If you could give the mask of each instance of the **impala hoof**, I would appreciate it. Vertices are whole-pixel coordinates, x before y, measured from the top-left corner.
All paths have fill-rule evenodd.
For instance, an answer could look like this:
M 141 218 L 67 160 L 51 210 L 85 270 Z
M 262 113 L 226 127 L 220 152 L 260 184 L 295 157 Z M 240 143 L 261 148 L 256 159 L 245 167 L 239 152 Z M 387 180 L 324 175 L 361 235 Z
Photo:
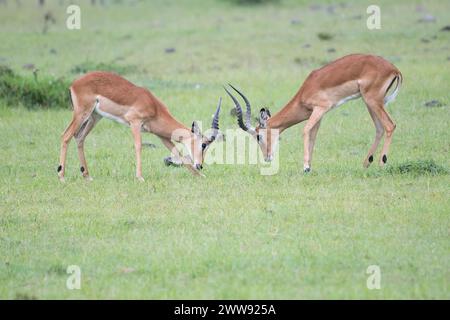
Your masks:
M 182 163 L 181 162 L 177 162 L 172 159 L 173 158 L 169 156 L 169 157 L 164 158 L 164 164 L 167 166 L 173 166 L 177 167 L 182 165 Z
M 65 183 L 65 178 L 63 177 L 59 177 L 59 180 L 61 183 Z
M 371 155 L 370 157 L 366 158 L 366 159 L 363 164 L 364 169 L 365 168 L 368 168 L 371 164 L 373 161 L 373 156 Z
M 145 179 L 142 177 L 136 177 L 136 179 L 140 182 L 145 182 Z
M 308 173 L 312 171 L 311 170 L 309 167 L 305 167 L 307 168 L 304 168 L 304 173 Z
M 93 181 L 93 178 L 90 176 L 84 176 L 85 181 L 90 181 L 88 182 Z
M 171 157 L 166 157 L 165 159 L 164 157 L 164 161 L 163 159 L 165 165 L 168 166 L 170 166 L 172 164 Z

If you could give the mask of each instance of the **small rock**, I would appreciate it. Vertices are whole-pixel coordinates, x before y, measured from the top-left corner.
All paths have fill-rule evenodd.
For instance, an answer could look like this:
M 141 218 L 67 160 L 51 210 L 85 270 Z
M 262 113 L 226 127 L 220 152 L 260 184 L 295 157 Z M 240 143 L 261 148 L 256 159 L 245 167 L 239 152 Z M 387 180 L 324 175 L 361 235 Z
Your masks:
M 424 104 L 425 107 L 442 107 L 443 105 L 440 101 L 436 100 L 431 100 L 425 103 Z
M 440 28 L 440 31 L 450 31 L 450 25 L 446 25 L 448 26 L 444 26 L 441 30 Z
M 331 5 L 326 8 L 327 13 L 332 14 L 336 13 L 335 12 L 335 6 Z
M 312 46 L 308 43 L 307 43 L 303 45 L 302 44 L 302 48 L 309 48 Z
M 29 70 L 33 70 L 35 69 L 35 65 L 31 63 L 26 63 L 28 64 L 24 64 L 23 67 L 22 65 L 23 69 Z
M 416 12 L 425 13 L 427 11 L 425 7 L 422 5 L 417 5 L 416 8 Z
M 329 53 L 333 53 L 336 52 L 336 49 L 334 48 L 331 48 L 327 49 L 328 54 Z
M 172 47 L 170 48 L 165 48 L 165 53 L 173 53 L 177 50 L 176 49 Z
M 429 14 L 425 14 L 422 18 L 418 20 L 418 22 L 423 23 L 432 23 L 436 22 L 436 18 L 433 16 Z

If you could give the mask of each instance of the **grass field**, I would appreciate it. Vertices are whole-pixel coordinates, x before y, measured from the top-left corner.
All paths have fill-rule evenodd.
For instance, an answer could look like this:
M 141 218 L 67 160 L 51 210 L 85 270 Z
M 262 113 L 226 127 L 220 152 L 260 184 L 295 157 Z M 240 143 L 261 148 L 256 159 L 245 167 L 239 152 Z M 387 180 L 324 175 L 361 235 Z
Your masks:
M 236 120 L 228 113 L 233 106 L 220 85 L 230 82 L 243 89 L 257 110 L 262 104 L 277 112 L 294 94 L 310 71 L 345 54 L 357 52 L 378 54 L 393 62 L 403 73 L 404 83 L 397 100 L 387 107 L 397 125 L 387 168 L 361 166 L 376 131 L 362 100 L 352 101 L 327 114 L 322 124 L 315 149 L 312 175 L 302 174 L 302 124 L 284 132 L 280 146 L 280 171 L 274 176 L 260 176 L 258 165 L 211 165 L 204 168 L 205 179 L 194 178 L 186 169 L 165 167 L 161 159 L 169 154 L 157 138 L 148 134 L 143 140 L 157 144 L 155 149 L 143 149 L 144 184 L 134 180 L 135 159 L 130 129 L 103 119 L 86 141 L 87 159 L 94 182 L 86 182 L 81 178 L 74 141 L 69 148 L 65 185 L 57 180 L 60 135 L 71 119 L 69 106 L 31 111 L 23 106 L 8 106 L 0 99 L 0 299 L 148 298 L 153 299 L 311 299 L 320 298 L 369 299 L 450 298 L 449 193 L 450 107 L 450 33 L 439 30 L 450 22 L 450 3 L 443 1 L 380 1 L 382 29 L 370 31 L 366 26 L 366 8 L 372 1 L 343 1 L 344 5 L 323 2 L 318 7 L 302 1 L 282 1 L 271 5 L 241 6 L 229 1 L 164 1 L 160 0 L 92 7 L 88 1 L 81 1 L 82 30 L 69 30 L 65 27 L 66 7 L 53 0 L 43 9 L 30 1 L 18 8 L 13 0 L 0 8 L 0 64 L 7 65 L 20 75 L 33 77 L 22 65 L 33 63 L 41 75 L 74 79 L 73 67 L 85 63 L 112 63 L 132 69 L 125 77 L 148 88 L 168 105 L 173 115 L 188 126 L 194 119 L 209 122 L 219 96 L 224 96 L 221 129 L 237 128 Z M 81 269 L 81 290 L 67 290 L 67 266 L 78 265 Z M 366 268 L 376 264 L 381 270 L 381 290 L 368 290 Z M 400 174 L 396 169 L 409 162 L 420 165 L 431 160 L 443 169 L 434 174 L 416 168 Z M 50 10 L 56 21 L 43 34 L 44 14 Z M 439 100 L 443 107 L 424 107 L 425 101 Z M 435 22 L 417 22 L 427 13 L 435 17 Z M 317 33 L 330 33 L 333 39 L 320 40 Z

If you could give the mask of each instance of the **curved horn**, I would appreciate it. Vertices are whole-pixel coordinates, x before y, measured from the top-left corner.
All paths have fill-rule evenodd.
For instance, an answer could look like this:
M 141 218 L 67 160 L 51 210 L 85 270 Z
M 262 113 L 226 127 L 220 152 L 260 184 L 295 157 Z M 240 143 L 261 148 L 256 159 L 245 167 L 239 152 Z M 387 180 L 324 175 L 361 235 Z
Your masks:
M 245 123 L 247 128 L 251 128 L 252 127 L 251 122 L 251 106 L 249 100 L 245 97 L 246 96 L 233 86 L 234 85 L 229 84 L 230 87 L 234 90 L 242 97 L 245 102 L 246 106 L 246 114 Z
M 210 139 L 211 142 L 215 140 L 218 134 L 219 130 L 219 117 L 221 105 L 222 98 L 220 96 L 217 108 L 212 121 L 211 128 L 213 129 L 213 133 Z
M 236 112 L 238 120 L 238 124 L 240 127 L 242 129 L 252 134 L 254 134 L 255 130 L 250 126 L 248 127 L 244 124 L 243 119 L 242 113 L 242 109 L 239 103 L 235 97 L 224 87 L 224 88 L 227 93 L 231 98 L 233 101 L 235 105 Z

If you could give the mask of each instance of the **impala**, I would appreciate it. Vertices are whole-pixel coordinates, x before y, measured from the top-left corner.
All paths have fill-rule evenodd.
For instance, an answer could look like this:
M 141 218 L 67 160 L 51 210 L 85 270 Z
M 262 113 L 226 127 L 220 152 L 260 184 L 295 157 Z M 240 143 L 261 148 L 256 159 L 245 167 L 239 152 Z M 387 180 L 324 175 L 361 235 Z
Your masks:
M 257 140 L 266 162 L 271 161 L 278 138 L 272 139 L 271 131 L 276 130 L 277 136 L 290 127 L 303 121 L 308 120 L 303 130 L 304 152 L 304 171 L 308 173 L 311 169 L 311 162 L 314 145 L 322 117 L 330 110 L 350 100 L 362 97 L 376 128 L 375 139 L 364 161 L 364 167 L 368 167 L 373 161 L 373 156 L 385 131 L 386 135 L 379 162 L 382 167 L 387 161 L 388 152 L 396 126 L 383 106 L 395 99 L 402 83 L 402 74 L 394 65 L 382 58 L 375 55 L 353 54 L 345 56 L 311 72 L 294 97 L 279 112 L 272 116 L 269 110 L 265 108 L 260 109 L 259 122 L 256 128 L 252 127 L 251 120 L 251 107 L 248 99 L 238 90 L 230 85 L 242 98 L 246 105 L 246 114 L 244 123 L 242 109 L 237 99 L 225 88 L 226 92 L 234 102 L 240 128 L 252 135 Z M 396 86 L 392 93 L 388 95 L 389 90 L 393 85 L 396 81 Z
M 195 175 L 202 175 L 201 171 L 205 152 L 218 135 L 219 125 L 220 100 L 212 122 L 212 135 L 208 138 L 201 134 L 198 124 L 194 121 L 190 130 L 174 118 L 164 104 L 147 89 L 136 86 L 117 74 L 97 71 L 89 73 L 74 81 L 71 86 L 69 92 L 73 109 L 73 117 L 71 122 L 63 133 L 61 139 L 60 163 L 57 170 L 60 181 L 64 181 L 67 147 L 72 137 L 76 138 L 81 173 L 85 178 L 90 179 L 84 152 L 84 142 L 86 137 L 102 117 L 110 119 L 129 126 L 133 135 L 136 158 L 136 178 L 143 181 L 141 159 L 141 132 L 150 132 L 159 137 L 164 145 L 171 151 L 173 156 L 180 161 Z M 174 142 L 180 142 L 191 154 L 183 156 L 175 146 Z

